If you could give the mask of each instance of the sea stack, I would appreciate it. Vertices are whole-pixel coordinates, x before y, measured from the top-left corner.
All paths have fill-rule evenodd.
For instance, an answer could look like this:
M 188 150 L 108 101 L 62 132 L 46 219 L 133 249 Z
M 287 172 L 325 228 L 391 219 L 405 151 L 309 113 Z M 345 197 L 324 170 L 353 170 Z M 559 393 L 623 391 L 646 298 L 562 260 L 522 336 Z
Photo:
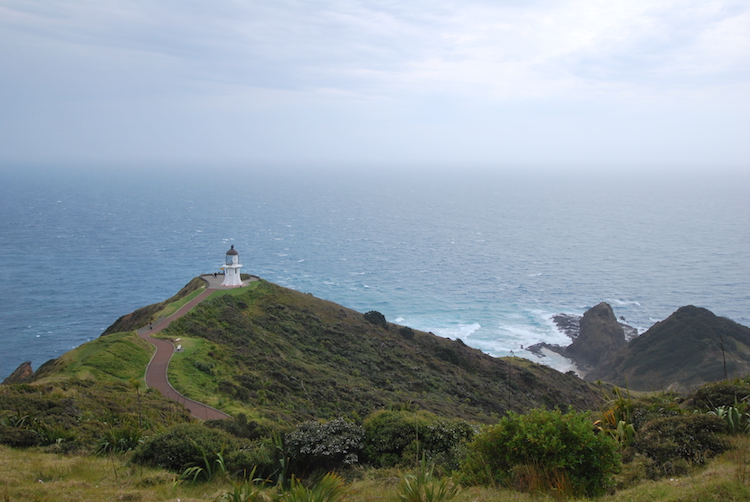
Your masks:
M 242 286 L 242 283 L 240 275 L 240 269 L 242 266 L 239 261 L 239 253 L 234 248 L 232 244 L 230 250 L 227 251 L 225 259 L 225 265 L 222 267 L 224 271 L 224 281 L 222 282 L 222 286 L 231 287 L 237 287 Z
M 585 312 L 580 321 L 580 331 L 573 343 L 565 349 L 565 354 L 576 362 L 590 368 L 596 367 L 602 359 L 626 344 L 623 328 L 618 322 L 609 304 L 603 302 Z

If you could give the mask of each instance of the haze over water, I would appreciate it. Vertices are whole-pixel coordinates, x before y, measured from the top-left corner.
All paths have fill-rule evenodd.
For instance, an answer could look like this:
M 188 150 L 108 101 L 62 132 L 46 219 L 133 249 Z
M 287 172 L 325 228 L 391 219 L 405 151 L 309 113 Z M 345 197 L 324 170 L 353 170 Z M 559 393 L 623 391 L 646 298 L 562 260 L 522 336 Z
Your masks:
M 239 250 L 244 272 L 362 311 L 379 310 L 391 321 L 455 338 L 498 357 L 513 353 L 538 360 L 521 348 L 540 341 L 568 344 L 549 319 L 557 312 L 580 314 L 602 300 L 611 303 L 617 315 L 642 331 L 687 303 L 701 306 L 746 325 L 750 324 L 750 197 L 750 176 L 737 174 L 654 175 L 641 172 L 602 175 L 594 171 L 573 173 L 451 171 L 435 173 L 368 170 L 354 173 L 286 170 L 244 172 L 216 169 L 208 176 L 176 171 L 130 172 L 1 173 L 0 178 L 0 271 L 5 286 L 0 293 L 0 377 L 5 377 L 23 361 L 31 360 L 34 368 L 97 336 L 121 315 L 171 296 L 197 274 L 216 271 L 231 243 Z

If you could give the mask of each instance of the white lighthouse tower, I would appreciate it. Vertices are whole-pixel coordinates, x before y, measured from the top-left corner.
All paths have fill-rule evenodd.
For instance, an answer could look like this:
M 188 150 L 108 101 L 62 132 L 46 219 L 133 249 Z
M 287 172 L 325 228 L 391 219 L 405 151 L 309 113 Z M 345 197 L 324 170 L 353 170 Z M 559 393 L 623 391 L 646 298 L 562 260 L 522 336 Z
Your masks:
M 239 262 L 239 253 L 234 248 L 232 244 L 230 249 L 226 254 L 225 264 L 223 267 L 225 274 L 224 281 L 222 282 L 222 286 L 233 287 L 242 286 L 242 283 L 240 275 L 240 269 L 242 266 Z

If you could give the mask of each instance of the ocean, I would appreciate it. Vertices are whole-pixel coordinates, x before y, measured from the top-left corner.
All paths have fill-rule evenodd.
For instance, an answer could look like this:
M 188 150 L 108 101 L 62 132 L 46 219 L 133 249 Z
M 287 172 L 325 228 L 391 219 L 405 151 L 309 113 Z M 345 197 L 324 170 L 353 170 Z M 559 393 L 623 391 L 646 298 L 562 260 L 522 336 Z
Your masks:
M 567 370 L 566 361 L 540 360 L 523 348 L 541 341 L 566 345 L 571 341 L 556 329 L 551 318 L 556 313 L 580 314 L 602 301 L 610 302 L 616 315 L 642 332 L 683 305 L 694 304 L 750 326 L 750 175 L 724 172 L 672 173 L 520 170 L 340 169 L 247 169 L 214 167 L 203 169 L 5 169 L 0 175 L 0 379 L 5 377 L 24 361 L 31 361 L 34 368 L 97 336 L 121 315 L 170 297 L 194 276 L 218 270 L 231 244 L 239 251 L 244 272 L 365 312 L 377 309 L 390 321 L 462 341 L 497 357 L 513 354 Z

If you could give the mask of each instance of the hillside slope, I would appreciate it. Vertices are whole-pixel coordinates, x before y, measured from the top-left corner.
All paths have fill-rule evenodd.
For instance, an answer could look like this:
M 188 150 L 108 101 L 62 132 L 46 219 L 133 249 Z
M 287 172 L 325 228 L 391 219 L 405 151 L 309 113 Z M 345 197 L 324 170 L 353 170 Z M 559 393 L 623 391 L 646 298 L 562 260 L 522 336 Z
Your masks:
M 198 348 L 173 363 L 170 380 L 179 391 L 196 400 L 207 400 L 224 411 L 243 411 L 258 419 L 289 421 L 345 415 L 364 416 L 375 409 L 412 403 L 442 415 L 489 422 L 508 410 L 523 412 L 534 407 L 574 406 L 579 409 L 594 408 L 599 401 L 594 387 L 578 378 L 520 358 L 493 358 L 464 344 L 389 323 L 375 324 L 360 313 L 306 294 L 261 281 L 257 286 L 210 298 L 162 332 L 163 336 L 185 340 L 203 339 Z
M 626 385 L 635 390 L 657 390 L 669 387 L 680 389 L 695 387 L 704 383 L 724 379 L 724 358 L 728 377 L 738 377 L 750 373 L 750 329 L 725 318 L 719 317 L 706 309 L 693 306 L 686 306 L 679 309 L 665 320 L 657 323 L 644 333 L 603 360 L 596 368 L 585 376 L 590 381 L 601 379 L 619 385 Z M 724 350 L 722 355 L 722 341 Z

